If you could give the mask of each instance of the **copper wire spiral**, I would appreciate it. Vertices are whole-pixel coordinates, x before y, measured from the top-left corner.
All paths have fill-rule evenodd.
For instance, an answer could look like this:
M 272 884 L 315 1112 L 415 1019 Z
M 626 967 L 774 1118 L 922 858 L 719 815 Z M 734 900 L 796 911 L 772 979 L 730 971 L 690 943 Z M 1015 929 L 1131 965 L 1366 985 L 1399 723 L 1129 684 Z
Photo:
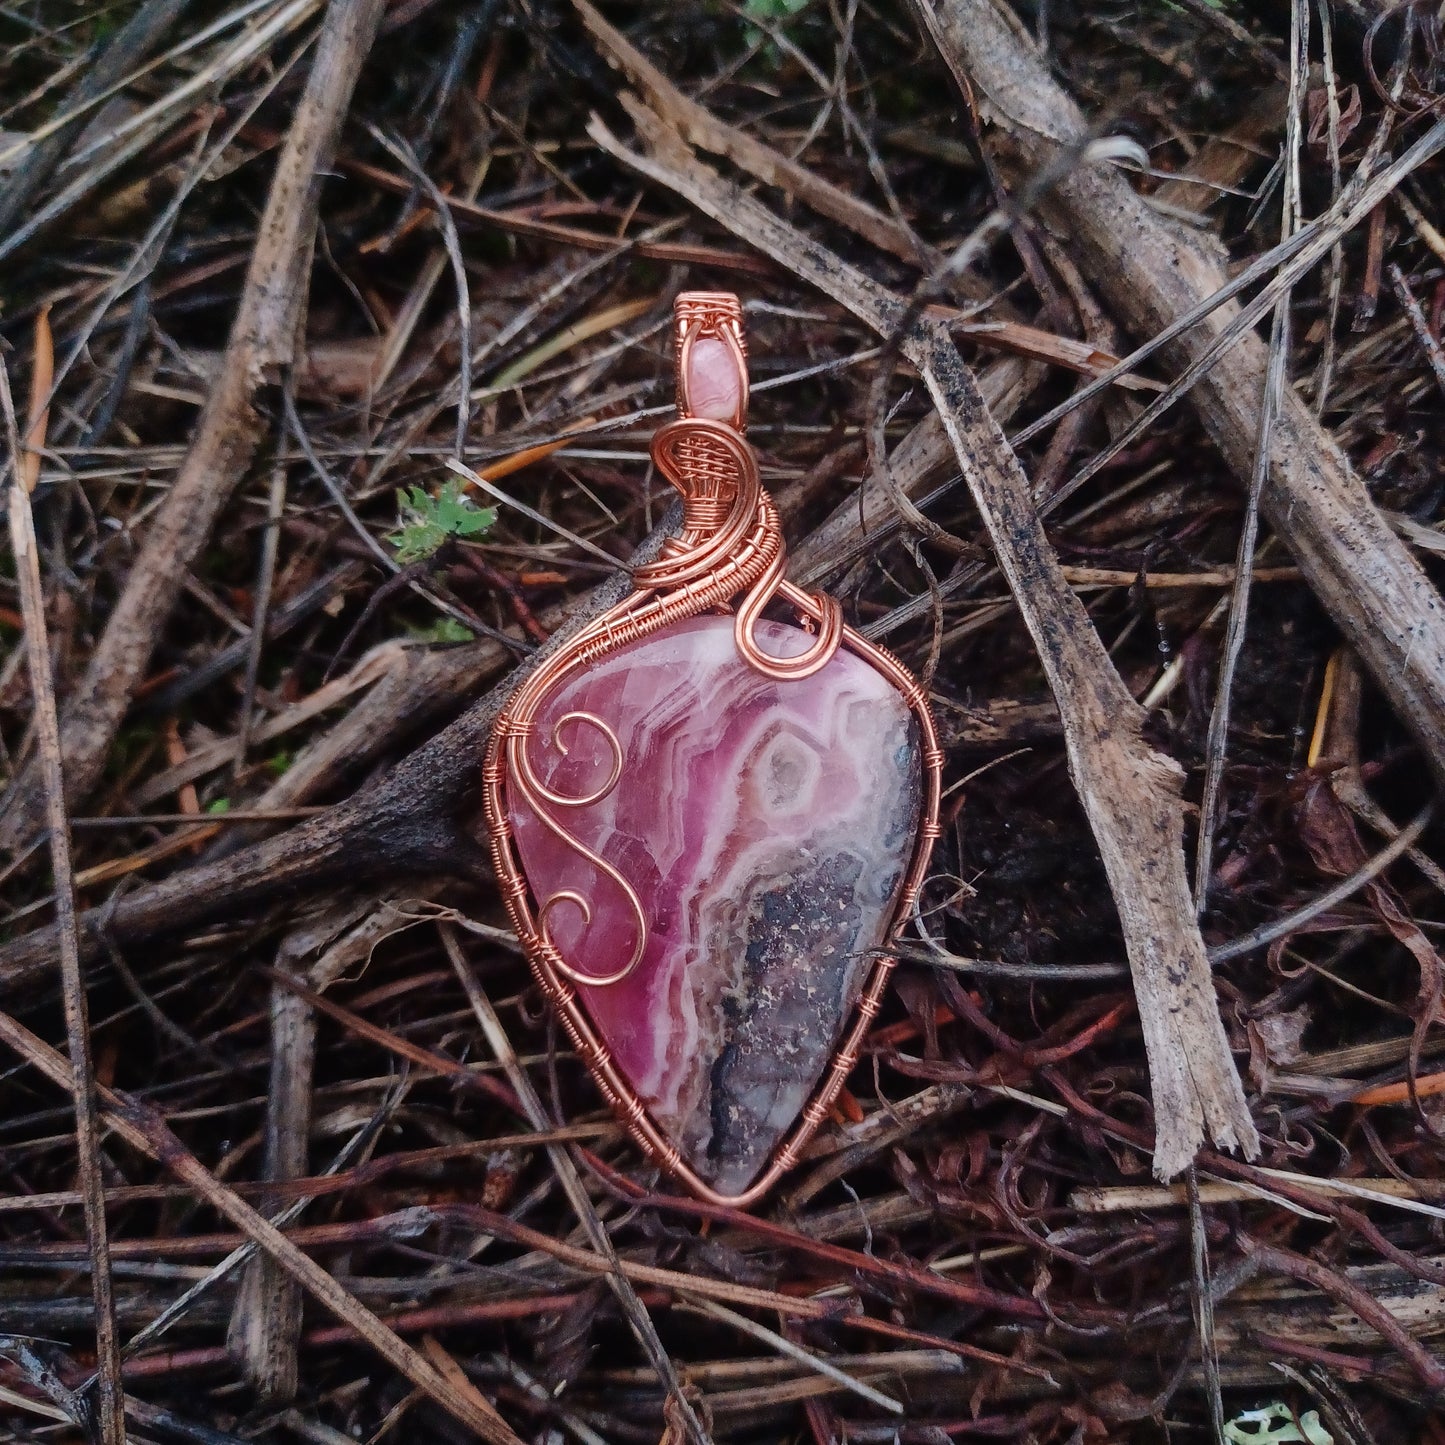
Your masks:
M 738 1196 L 720 1195 L 689 1168 L 616 1063 L 571 986 L 607 987 L 629 976 L 644 955 L 649 937 L 645 912 L 634 888 L 622 874 L 568 832 L 550 810 L 575 810 L 603 800 L 616 788 L 626 769 L 625 746 L 603 720 L 590 712 L 571 710 L 553 724 L 549 746 L 566 755 L 565 730 L 583 725 L 598 730 L 612 755 L 607 777 L 585 794 L 570 797 L 540 783 L 531 756 L 536 717 L 547 697 L 571 677 L 606 655 L 683 620 L 726 607 L 733 609 L 735 646 L 750 668 L 781 683 L 803 679 L 825 668 L 841 646 L 870 663 L 902 696 L 918 724 L 925 792 L 917 842 L 894 909 L 891 933 L 901 928 L 915 906 L 938 828 L 942 757 L 924 689 L 892 654 L 846 627 L 835 598 L 805 592 L 785 580 L 786 553 L 776 506 L 762 487 L 755 455 L 743 436 L 747 399 L 746 356 L 738 298 L 728 293 L 684 293 L 676 302 L 675 329 L 679 416 L 656 432 L 651 449 L 657 467 L 683 497 L 683 526 L 653 562 L 635 568 L 631 595 L 597 618 L 534 670 L 515 692 L 495 722 L 482 769 L 491 856 L 506 907 L 534 971 L 605 1097 L 644 1152 L 702 1200 L 739 1207 L 757 1199 L 800 1157 L 857 1060 L 868 1026 L 878 1012 L 895 960 L 877 957 L 845 1034 L 805 1110 L 762 1174 Z M 548 928 L 551 913 L 565 902 L 580 910 L 585 934 L 593 921 L 593 905 L 576 889 L 560 890 L 533 907 L 507 812 L 511 800 L 521 800 L 553 837 L 572 849 L 623 895 L 638 933 L 627 963 L 604 975 L 588 975 L 563 958 Z M 705 337 L 722 342 L 737 371 L 737 404 L 731 417 L 722 420 L 695 415 L 688 390 L 689 362 L 697 343 Z M 802 653 L 784 659 L 768 652 L 757 642 L 756 626 L 773 605 L 785 607 L 814 638 Z
M 552 939 L 549 918 L 559 904 L 569 903 L 580 911 L 584 929 L 592 922 L 593 907 L 585 895 L 569 888 L 552 894 L 537 909 L 536 920 L 541 941 L 550 951 L 554 968 L 570 981 L 595 987 L 611 986 L 628 976 L 642 959 L 647 939 L 646 917 L 638 894 L 617 869 L 566 831 L 547 808 L 580 809 L 601 801 L 613 792 L 622 774 L 623 750 L 614 730 L 602 719 L 586 711 L 570 711 L 557 720 L 551 731 L 552 746 L 564 757 L 570 751 L 562 735 L 569 723 L 584 723 L 597 731 L 606 742 L 612 759 L 608 777 L 590 791 L 572 797 L 548 788 L 538 780 L 526 745 L 534 733 L 513 730 L 509 737 L 507 757 L 514 786 L 540 824 L 614 883 L 621 892 L 637 925 L 637 938 L 627 963 L 605 975 L 586 975 L 568 964 Z
M 775 506 L 761 487 L 755 455 L 739 433 L 723 421 L 685 417 L 660 428 L 650 450 L 659 469 L 684 497 L 684 526 L 675 548 L 658 562 L 633 573 L 637 585 L 662 591 L 714 573 L 719 563 L 748 549 L 734 582 L 734 593 L 742 593 L 735 619 L 735 640 L 741 657 L 757 671 L 777 681 L 802 679 L 819 671 L 832 659 L 842 639 L 841 607 L 831 596 L 804 594 L 784 581 L 786 554 Z M 784 595 L 806 623 L 819 625 L 817 640 L 799 655 L 781 659 L 763 650 L 754 631 L 766 608 Z M 669 621 L 689 614 L 674 603 Z

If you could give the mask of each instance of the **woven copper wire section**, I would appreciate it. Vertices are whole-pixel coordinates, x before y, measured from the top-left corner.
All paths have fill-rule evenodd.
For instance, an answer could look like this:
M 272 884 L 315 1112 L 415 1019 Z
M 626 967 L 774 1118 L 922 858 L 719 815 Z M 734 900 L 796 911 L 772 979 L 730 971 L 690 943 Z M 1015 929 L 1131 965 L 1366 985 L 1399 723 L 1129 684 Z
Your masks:
M 883 954 L 875 960 L 841 1040 L 807 1105 L 761 1174 L 739 1195 L 716 1192 L 687 1165 L 675 1144 L 662 1133 L 588 1017 L 573 985 L 604 986 L 631 971 L 646 947 L 646 918 L 634 889 L 616 870 L 603 863 L 607 883 L 629 893 L 639 933 L 628 968 L 604 977 L 593 977 L 569 964 L 547 935 L 546 916 L 564 894 L 533 904 L 506 810 L 510 787 L 532 807 L 580 805 L 540 787 L 528 752 L 537 713 L 548 695 L 569 676 L 619 648 L 693 616 L 731 605 L 739 654 L 757 671 L 778 681 L 798 680 L 822 669 L 841 646 L 868 662 L 900 692 L 918 724 L 924 787 L 916 842 L 895 903 L 888 938 L 896 937 L 915 906 L 939 830 L 942 756 L 925 691 L 901 662 L 845 625 L 835 598 L 803 592 L 785 580 L 786 553 L 776 508 L 761 486 L 756 459 L 741 433 L 746 419 L 747 380 L 741 304 L 732 294 L 696 292 L 679 295 L 674 308 L 679 417 L 658 430 L 651 447 L 655 463 L 683 498 L 683 526 L 654 561 L 633 571 L 634 591 L 538 667 L 514 693 L 494 725 L 483 762 L 483 798 L 492 861 L 505 906 L 535 975 L 603 1095 L 638 1146 L 658 1165 L 704 1202 L 742 1208 L 756 1201 L 794 1164 L 828 1113 L 857 1059 L 897 961 Z M 723 342 L 738 369 L 740 401 L 732 418 L 719 420 L 693 415 L 687 392 L 687 367 L 694 345 L 705 336 Z M 754 626 L 774 603 L 784 605 L 815 638 L 802 654 L 784 659 L 768 653 L 755 640 Z M 586 796 L 594 802 L 617 784 L 623 766 L 620 742 L 608 784 Z M 544 824 L 564 840 L 570 836 L 550 814 Z M 564 898 L 590 916 L 586 900 L 569 893 Z M 597 857 L 571 839 L 583 857 Z

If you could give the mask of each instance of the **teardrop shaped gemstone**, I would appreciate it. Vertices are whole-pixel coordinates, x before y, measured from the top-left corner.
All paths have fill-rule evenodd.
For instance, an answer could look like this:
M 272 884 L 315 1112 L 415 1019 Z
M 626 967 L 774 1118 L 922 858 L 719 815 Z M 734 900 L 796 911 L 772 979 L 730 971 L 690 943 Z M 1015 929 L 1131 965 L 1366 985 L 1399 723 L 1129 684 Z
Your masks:
M 560 684 L 539 708 L 527 746 L 535 778 L 557 798 L 584 799 L 600 791 L 619 760 L 617 785 L 595 802 L 547 809 L 566 834 L 611 865 L 635 893 L 647 931 L 642 957 L 619 983 L 579 986 L 577 994 L 620 1068 L 690 1167 L 719 1193 L 738 1194 L 756 1177 L 800 1113 L 826 1067 L 889 926 L 915 843 L 922 784 L 917 724 L 901 694 L 866 660 L 843 649 L 813 677 L 778 682 L 749 667 L 736 650 L 731 617 L 707 616 L 681 622 L 611 653 Z M 509 791 L 509 818 L 529 886 L 538 906 L 563 893 L 547 912 L 552 940 L 576 972 L 598 979 L 625 967 L 639 939 L 638 917 L 618 883 L 541 822 L 525 801 Z M 796 627 L 765 620 L 755 633 L 763 649 L 780 657 L 800 654 L 812 639 Z

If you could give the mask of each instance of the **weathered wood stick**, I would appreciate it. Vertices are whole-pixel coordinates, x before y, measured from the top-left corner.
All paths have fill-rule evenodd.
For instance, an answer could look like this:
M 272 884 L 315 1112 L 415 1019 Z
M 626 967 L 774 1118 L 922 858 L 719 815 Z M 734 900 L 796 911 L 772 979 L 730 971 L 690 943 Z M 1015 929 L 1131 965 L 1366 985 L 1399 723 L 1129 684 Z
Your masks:
M 1260 508 L 1299 564 L 1304 578 L 1421 746 L 1438 778 L 1445 779 L 1445 605 L 1419 565 L 1385 521 L 1340 449 L 1292 390 L 1286 392 L 1273 432 Z M 1039 201 L 1041 213 L 1066 233 L 1088 277 L 1121 321 L 1141 338 L 1156 335 L 1227 284 L 1217 253 L 1154 211 L 1113 167 L 1084 165 L 1070 168 Z M 917 0 L 921 16 L 959 82 L 978 95 L 1018 164 L 1031 173 L 1055 166 L 1061 155 L 1088 139 L 1083 115 L 1052 78 L 1029 39 L 991 0 Z M 1189 392 L 1189 399 L 1232 470 L 1247 484 L 1252 472 L 1268 358 L 1265 340 L 1246 331 Z M 1181 371 L 1208 349 L 1238 311 L 1231 302 L 1170 344 L 1164 355 Z

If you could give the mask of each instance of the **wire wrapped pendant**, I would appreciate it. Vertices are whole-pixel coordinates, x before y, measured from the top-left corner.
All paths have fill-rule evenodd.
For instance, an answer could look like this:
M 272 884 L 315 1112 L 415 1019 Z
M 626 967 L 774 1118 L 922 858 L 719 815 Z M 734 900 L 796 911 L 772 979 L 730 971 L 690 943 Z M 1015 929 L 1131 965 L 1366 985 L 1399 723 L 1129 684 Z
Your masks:
M 634 590 L 525 678 L 496 720 L 482 772 L 490 851 L 509 915 L 536 976 L 601 1090 L 639 1146 L 702 1200 L 739 1206 L 756 1201 L 798 1158 L 849 1074 L 894 967 L 886 949 L 914 905 L 938 830 L 941 757 L 924 690 L 899 661 L 846 626 L 837 600 L 789 584 L 779 519 L 745 435 L 748 384 L 740 302 L 729 293 L 683 293 L 674 307 L 679 416 L 655 433 L 651 455 L 683 499 L 683 526 L 653 561 L 633 571 Z

